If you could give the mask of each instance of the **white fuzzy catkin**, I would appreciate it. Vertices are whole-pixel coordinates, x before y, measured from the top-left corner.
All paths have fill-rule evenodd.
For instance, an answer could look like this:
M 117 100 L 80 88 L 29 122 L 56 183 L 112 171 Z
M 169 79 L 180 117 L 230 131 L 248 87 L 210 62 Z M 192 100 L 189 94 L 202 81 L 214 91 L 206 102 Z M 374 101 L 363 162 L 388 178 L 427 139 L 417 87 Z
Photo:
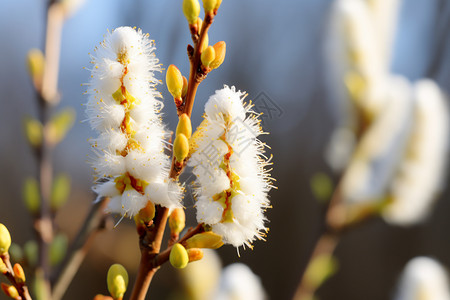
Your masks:
M 423 221 L 430 213 L 437 195 L 441 190 L 447 164 L 449 129 L 449 112 L 446 98 L 433 80 L 421 80 L 414 85 L 414 96 L 415 108 L 414 123 L 405 153 L 391 187 L 391 202 L 383 212 L 384 219 L 390 223 L 400 225 L 410 225 Z
M 195 144 L 197 148 L 190 160 L 190 165 L 194 167 L 193 171 L 196 176 L 197 216 L 197 222 L 211 225 L 213 232 L 220 234 L 225 242 L 237 247 L 246 245 L 250 247 L 253 240 L 263 238 L 266 230 L 264 210 L 269 207 L 268 192 L 272 188 L 270 176 L 265 168 L 270 163 L 264 155 L 265 145 L 256 138 L 262 133 L 257 114 L 251 110 L 251 105 L 243 105 L 244 93 L 226 86 L 221 90 L 217 90 L 215 94 L 211 96 L 205 106 L 205 119 L 199 129 L 200 134 L 194 135 Z
M 98 178 L 94 190 L 99 197 L 107 196 L 111 198 L 107 210 L 129 216 L 133 216 L 151 200 L 155 204 L 159 204 L 166 207 L 180 207 L 180 187 L 175 183 L 168 179 L 169 158 L 164 152 L 164 138 L 167 134 L 160 117 L 162 102 L 156 99 L 159 95 L 155 88 L 157 81 L 153 74 L 162 70 L 153 52 L 155 48 L 153 42 L 139 30 L 128 27 L 120 27 L 106 34 L 104 40 L 91 56 L 93 65 L 88 92 L 89 96 L 86 111 L 91 126 L 100 136 L 90 140 L 95 154 L 92 163 Z
M 417 257 L 409 261 L 404 270 L 400 280 L 394 300 L 422 300 L 426 299 L 439 300 L 450 300 L 450 291 L 448 283 L 449 278 L 447 273 L 443 266 L 437 261 L 431 258 L 425 257 Z

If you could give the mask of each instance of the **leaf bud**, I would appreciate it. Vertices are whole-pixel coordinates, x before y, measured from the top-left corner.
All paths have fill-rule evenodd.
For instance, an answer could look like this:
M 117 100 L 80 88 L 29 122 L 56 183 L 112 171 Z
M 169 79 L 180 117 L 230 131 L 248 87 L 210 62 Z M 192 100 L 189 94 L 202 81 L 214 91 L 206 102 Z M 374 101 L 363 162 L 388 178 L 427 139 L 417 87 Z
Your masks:
M 42 83 L 43 73 L 44 73 L 45 59 L 43 54 L 41 50 L 39 49 L 34 48 L 29 51 L 27 55 L 27 65 L 29 74 L 31 78 L 32 79 L 36 89 L 40 89 Z
M 169 226 L 172 234 L 176 234 L 177 235 L 184 229 L 185 225 L 185 213 L 183 208 L 175 208 L 169 217 Z
M 108 290 L 114 299 L 122 299 L 126 291 L 128 283 L 128 274 L 126 270 L 122 265 L 118 264 L 113 264 L 109 269 L 107 275 L 107 282 Z
M 222 236 L 219 235 L 211 231 L 201 233 L 197 234 L 190 238 L 186 241 L 186 248 L 190 249 L 191 248 L 204 248 L 215 249 L 219 248 L 223 245 Z
M 206 67 L 210 67 L 211 61 L 212 63 L 215 59 L 215 51 L 213 47 L 212 46 L 208 46 L 201 54 L 201 59 L 202 65 Z
M 14 277 L 17 283 L 25 283 L 26 279 L 24 271 L 21 265 L 17 263 L 13 266 L 14 276 Z
M 189 142 L 187 138 L 184 134 L 177 134 L 173 145 L 173 152 L 175 157 L 177 161 L 181 163 L 187 157 L 189 153 Z
M 68 245 L 68 237 L 62 234 L 57 234 L 53 240 L 50 245 L 49 252 L 49 259 L 50 263 L 52 266 L 56 266 L 59 262 L 61 262 L 65 255 L 67 251 Z
M 217 1 L 218 0 L 203 0 L 203 6 L 205 13 L 209 13 L 216 9 Z
M 13 299 L 21 299 L 17 290 L 13 285 L 9 285 L 4 283 L 1 283 L 1 287 L 4 293 L 9 297 Z
M 198 248 L 190 248 L 192 249 L 187 249 L 189 260 L 189 262 L 192 262 L 200 260 L 203 258 L 203 250 L 202 250 Z
M 32 178 L 27 178 L 24 183 L 23 190 L 23 197 L 25 204 L 26 208 L 28 209 L 30 213 L 35 214 L 37 213 L 40 207 L 40 203 L 41 201 L 40 196 L 40 192 L 37 180 L 36 179 L 31 177 Z
M 154 218 L 155 214 L 155 205 L 150 201 L 148 201 L 146 206 L 139 211 L 139 213 L 134 216 L 134 218 L 136 225 L 146 224 L 150 222 Z
M 213 69 L 215 69 L 219 67 L 223 62 L 225 58 L 226 52 L 226 43 L 223 41 L 219 41 L 221 42 L 217 42 L 213 47 L 215 51 L 215 56 L 214 60 L 210 63 L 210 67 Z
M 171 250 L 169 259 L 172 266 L 176 268 L 181 269 L 186 267 L 189 261 L 189 259 L 188 254 L 186 250 L 181 244 L 177 243 L 175 244 L 174 244 Z
M 188 82 L 186 77 L 184 75 L 183 77 L 183 84 L 182 93 L 182 97 L 185 97 L 187 93 L 188 87 Z
M 200 5 L 198 0 L 184 0 L 183 3 L 183 12 L 189 24 L 191 25 L 195 24 L 200 13 Z
M 7 267 L 3 261 L 1 257 L 0 259 L 0 273 L 5 274 L 8 272 L 8 268 Z
M 64 174 L 59 174 L 55 179 L 52 186 L 51 199 L 50 204 L 52 209 L 55 211 L 64 205 L 67 201 L 70 194 L 70 178 L 68 175 Z
M 43 127 L 41 122 L 31 117 L 25 117 L 23 121 L 25 133 L 27 140 L 30 144 L 32 147 L 37 148 L 41 145 L 43 137 Z
M 166 74 L 166 81 L 167 87 L 172 96 L 176 99 L 180 99 L 182 95 L 183 85 L 183 77 L 181 73 L 178 68 L 174 65 L 173 64 L 168 67 Z
M 0 254 L 4 254 L 7 253 L 11 245 L 11 237 L 9 232 L 7 228 L 4 224 L 0 223 Z
M 190 118 L 186 115 L 188 114 L 182 113 L 184 114 L 180 115 L 179 120 L 176 131 L 176 135 L 180 134 L 184 134 L 188 139 L 191 137 L 192 131 L 192 127 Z

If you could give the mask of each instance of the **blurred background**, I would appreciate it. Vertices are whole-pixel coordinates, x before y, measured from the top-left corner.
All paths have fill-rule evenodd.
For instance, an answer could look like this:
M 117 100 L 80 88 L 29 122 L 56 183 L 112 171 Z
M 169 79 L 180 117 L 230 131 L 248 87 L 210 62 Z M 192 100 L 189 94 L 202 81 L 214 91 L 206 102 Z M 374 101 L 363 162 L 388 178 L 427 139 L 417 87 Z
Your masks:
M 325 86 L 327 67 L 323 55 L 324 41 L 331 0 L 286 0 L 277 2 L 264 0 L 224 0 L 209 34 L 211 45 L 223 39 L 227 44 L 227 54 L 224 64 L 209 75 L 199 88 L 193 113 L 193 127 L 200 123 L 204 103 L 213 92 L 226 84 L 248 92 L 258 111 L 263 112 L 263 129 L 271 133 L 262 138 L 270 146 L 274 164 L 273 176 L 279 189 L 270 192 L 273 208 L 267 211 L 270 230 L 266 242 L 257 241 L 253 250 L 240 251 L 240 258 L 233 247 L 225 246 L 217 251 L 224 266 L 234 262 L 244 262 L 259 276 L 270 299 L 291 299 L 319 233 L 323 216 L 322 207 L 311 193 L 310 178 L 318 172 L 324 172 L 337 181 L 339 174 L 333 173 L 324 160 L 324 153 L 333 129 L 339 122 L 336 104 L 329 100 Z M 92 170 L 85 160 L 91 150 L 87 139 L 95 135 L 85 120 L 83 104 L 87 101 L 82 84 L 89 81 L 89 53 L 101 41 L 106 30 L 126 25 L 142 28 L 156 43 L 156 54 L 164 67 L 175 63 L 185 76 L 190 71 L 185 49 L 191 38 L 179 1 L 133 0 L 86 0 L 83 6 L 63 25 L 59 87 L 62 99 L 56 110 L 71 105 L 77 112 L 77 121 L 65 140 L 56 148 L 53 159 L 55 171 L 68 173 L 73 181 L 70 199 L 57 216 L 57 226 L 73 238 L 95 196 L 90 189 L 92 183 Z M 32 48 L 44 48 L 46 0 L 0 0 L 0 171 L 0 221 L 10 229 L 14 241 L 21 245 L 33 237 L 32 224 L 22 200 L 22 185 L 26 177 L 37 175 L 36 162 L 23 134 L 22 119 L 25 115 L 37 116 L 36 98 L 26 67 L 26 54 Z M 340 267 L 339 272 L 322 286 L 317 295 L 322 299 L 389 299 L 393 294 L 398 277 L 406 262 L 417 255 L 433 256 L 450 267 L 450 211 L 449 192 L 447 188 L 437 202 L 431 217 L 423 224 L 406 228 L 389 226 L 381 219 L 374 220 L 345 234 L 336 252 Z M 412 81 L 427 77 L 434 79 L 446 93 L 450 92 L 450 2 L 446 0 L 408 0 L 401 3 L 391 66 L 392 73 L 403 75 Z M 91 299 L 97 293 L 106 293 L 106 273 L 110 263 L 123 263 L 133 278 L 139 261 L 138 244 L 133 222 L 125 219 L 116 229 L 99 233 L 89 254 L 63 299 Z M 173 288 L 177 283 L 174 269 L 166 265 L 157 274 L 150 290 L 153 299 L 173 299 Z M 173 102 L 164 84 L 158 88 L 165 100 L 164 118 L 170 129 L 175 130 L 177 119 Z M 185 201 L 189 221 L 194 224 L 193 198 L 186 194 Z

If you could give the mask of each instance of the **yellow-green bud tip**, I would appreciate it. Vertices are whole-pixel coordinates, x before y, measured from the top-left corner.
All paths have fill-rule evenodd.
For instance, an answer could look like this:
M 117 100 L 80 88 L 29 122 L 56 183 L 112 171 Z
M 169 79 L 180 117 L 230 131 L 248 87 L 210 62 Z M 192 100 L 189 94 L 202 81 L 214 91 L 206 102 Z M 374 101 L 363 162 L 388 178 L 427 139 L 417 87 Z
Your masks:
M 107 282 L 108 290 L 114 299 L 118 299 L 123 298 L 127 288 L 128 282 L 128 274 L 126 270 L 122 265 L 118 264 L 113 264 L 108 271 L 107 278 Z
M 208 46 L 201 54 L 201 59 L 202 65 L 206 66 L 204 67 L 209 67 L 212 61 L 213 62 L 215 59 L 215 50 L 212 46 Z
M 184 134 L 177 134 L 173 145 L 173 152 L 175 157 L 177 161 L 181 163 L 187 156 L 189 152 L 189 142 L 187 138 Z
M 186 241 L 186 248 L 190 249 L 191 248 L 204 248 L 215 249 L 219 248 L 223 245 L 222 236 L 219 235 L 211 231 L 207 231 L 199 234 L 197 234 L 190 238 Z
M 0 254 L 2 254 L 7 253 L 11 245 L 11 237 L 9 232 L 7 228 L 4 224 L 0 223 Z
M 187 114 L 183 113 L 185 114 L 180 115 L 179 120 L 176 131 L 176 135 L 180 134 L 184 134 L 188 139 L 191 137 L 192 132 L 192 128 L 191 121 Z
M 28 52 L 27 59 L 27 64 L 29 73 L 35 84 L 39 84 L 42 79 L 43 74 L 44 70 L 45 60 L 44 56 L 41 50 L 37 49 L 32 49 Z
M 189 24 L 194 25 L 197 21 L 197 19 L 200 13 L 200 5 L 198 0 L 184 0 L 183 3 L 183 12 Z
M 177 234 L 177 235 L 184 229 L 185 225 L 185 213 L 183 208 L 175 208 L 171 214 L 169 218 L 169 226 L 172 234 Z
M 181 73 L 178 68 L 174 65 L 170 65 L 167 70 L 166 75 L 166 81 L 167 87 L 172 96 L 177 99 L 181 98 L 183 87 L 183 78 Z
M 215 56 L 214 60 L 210 63 L 210 67 L 213 69 L 215 69 L 219 67 L 223 62 L 225 58 L 226 52 L 226 43 L 223 41 L 219 41 L 221 42 L 216 43 L 213 47 L 215 51 Z
M 205 13 L 207 13 L 211 12 L 216 9 L 217 1 L 218 0 L 203 0 L 203 6 Z
M 186 267 L 189 261 L 189 257 L 187 251 L 181 244 L 177 243 L 173 245 L 173 246 L 170 253 L 170 259 L 169 257 L 170 262 L 173 267 L 181 269 Z

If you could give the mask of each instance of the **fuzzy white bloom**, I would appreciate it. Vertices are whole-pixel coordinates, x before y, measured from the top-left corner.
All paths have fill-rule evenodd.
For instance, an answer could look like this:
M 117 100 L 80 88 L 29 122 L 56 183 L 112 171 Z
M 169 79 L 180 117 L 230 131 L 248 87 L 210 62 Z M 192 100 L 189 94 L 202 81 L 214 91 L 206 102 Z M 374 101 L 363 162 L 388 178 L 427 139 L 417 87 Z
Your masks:
M 436 196 L 441 190 L 447 164 L 449 129 L 449 112 L 446 98 L 436 83 L 430 80 L 421 80 L 414 85 L 414 95 L 416 107 L 413 128 L 404 157 L 399 168 L 398 174 L 392 183 L 391 194 L 391 204 L 387 206 L 383 214 L 385 220 L 391 223 L 402 225 L 408 225 L 422 221 L 429 215 Z
M 219 287 L 215 296 L 211 299 L 224 300 L 245 300 L 249 299 L 256 300 L 263 300 L 267 298 L 260 278 L 252 272 L 252 270 L 247 266 L 241 263 L 235 263 L 228 266 L 223 270 L 219 284 Z
M 401 277 L 396 294 L 394 298 L 396 300 L 450 300 L 450 291 L 448 283 L 449 278 L 447 273 L 440 263 L 433 259 L 426 257 L 417 257 L 408 262 Z
M 250 247 L 255 238 L 262 239 L 266 230 L 264 224 L 266 219 L 263 213 L 265 209 L 269 207 L 268 192 L 272 188 L 270 176 L 265 168 L 270 163 L 263 154 L 265 145 L 256 138 L 262 133 L 257 114 L 251 110 L 251 105 L 243 105 L 244 93 L 226 86 L 210 97 L 205 106 L 204 120 L 194 137 L 197 148 L 190 160 L 190 165 L 194 167 L 193 171 L 196 176 L 197 216 L 197 222 L 211 225 L 213 231 L 222 236 L 224 241 L 237 247 L 246 245 Z
M 94 189 L 100 197 L 105 196 L 111 197 L 108 208 L 110 212 L 120 213 L 124 215 L 133 216 L 151 200 L 155 204 L 170 207 L 180 206 L 180 187 L 168 179 L 169 158 L 164 152 L 164 138 L 167 134 L 160 117 L 161 101 L 156 99 L 159 95 L 155 88 L 156 80 L 154 73 L 162 70 L 153 52 L 155 48 L 152 41 L 139 30 L 128 27 L 120 27 L 106 34 L 105 39 L 91 56 L 93 65 L 88 92 L 89 96 L 86 111 L 91 127 L 98 132 L 99 136 L 91 141 L 95 155 L 92 164 L 99 178 Z
M 377 39 L 380 45 L 380 54 L 388 64 L 391 60 L 391 54 L 393 47 L 393 42 L 395 35 L 397 26 L 398 18 L 398 13 L 400 6 L 401 0 L 368 0 L 369 7 L 372 13 L 374 22 L 378 37 Z
M 343 107 L 346 115 L 352 116 L 352 108 L 350 104 L 349 97 L 353 100 L 359 109 L 369 116 L 376 114 L 384 104 L 383 99 L 379 94 L 385 83 L 385 77 L 388 72 L 389 60 L 381 54 L 381 48 L 373 15 L 367 3 L 361 0 L 337 0 L 332 4 L 328 34 L 326 41 L 325 56 L 329 63 L 330 69 L 328 81 L 332 92 L 331 96 Z M 357 91 L 358 97 L 349 94 L 349 88 Z
M 369 201 L 377 201 L 384 197 L 389 183 L 395 174 L 399 163 L 403 155 L 411 130 L 413 120 L 414 108 L 414 104 L 411 93 L 411 88 L 409 83 L 406 79 L 399 77 L 391 77 L 389 88 L 385 90 L 385 97 L 387 104 L 373 123 L 367 130 L 363 136 L 356 149 L 349 166 L 343 178 L 342 185 L 342 191 L 345 201 L 349 203 L 353 203 Z

